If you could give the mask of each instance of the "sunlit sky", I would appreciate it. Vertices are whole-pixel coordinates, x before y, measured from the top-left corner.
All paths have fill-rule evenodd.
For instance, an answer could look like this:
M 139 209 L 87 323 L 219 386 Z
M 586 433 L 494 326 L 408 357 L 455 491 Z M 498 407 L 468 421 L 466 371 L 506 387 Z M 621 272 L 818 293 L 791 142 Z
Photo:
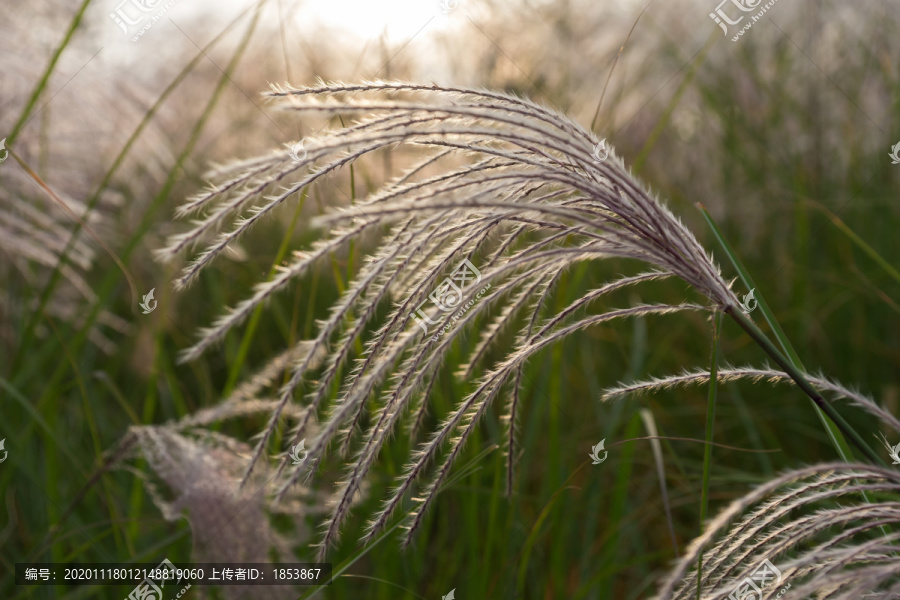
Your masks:
M 306 0 L 298 12 L 311 21 L 319 21 L 330 26 L 342 28 L 352 35 L 368 39 L 379 36 L 384 32 L 392 42 L 400 42 L 413 36 L 428 23 L 428 29 L 438 28 L 444 25 L 451 12 L 459 7 L 459 0 L 446 0 L 446 6 L 455 8 L 446 13 L 441 10 L 440 0 Z
M 279 0 L 267 3 L 265 20 L 271 25 L 283 16 L 292 15 L 288 22 L 287 34 L 306 34 L 303 38 L 345 43 L 348 49 L 363 48 L 373 42 L 383 41 L 398 51 L 413 38 L 416 45 L 406 48 L 406 52 L 417 52 L 428 63 L 429 44 L 436 33 L 461 26 L 469 9 L 475 8 L 478 0 Z M 133 18 L 143 15 L 128 2 L 105 0 L 103 7 L 96 10 L 96 18 L 104 22 L 101 30 L 102 43 L 116 49 L 106 53 L 112 60 L 130 63 L 152 60 L 155 44 L 165 45 L 166 35 L 177 41 L 186 36 L 198 46 L 208 43 L 213 35 L 255 4 L 257 0 L 177 0 L 161 22 L 146 32 L 149 43 L 132 43 L 131 38 L 142 26 L 134 25 L 127 27 L 127 36 L 111 16 L 113 10 L 124 4 L 124 12 Z
M 390 44 L 402 44 L 414 37 L 418 39 L 429 38 L 438 31 L 464 26 L 465 16 L 478 14 L 486 6 L 477 0 L 280 0 L 268 3 L 268 14 L 294 14 L 293 24 L 300 32 L 323 28 L 327 31 L 341 31 L 362 41 L 378 39 L 384 34 Z M 256 0 L 176 0 L 168 14 L 175 22 L 186 16 L 206 19 L 211 29 L 226 23 L 254 4 Z M 115 8 L 125 4 L 125 12 L 136 15 L 131 3 L 118 0 L 105 0 L 96 17 L 107 21 Z M 127 39 L 113 22 L 108 22 L 103 35 L 107 43 L 118 43 Z M 619 4 L 624 6 L 637 5 L 647 0 L 615 0 Z M 531 0 L 538 4 L 547 0 Z M 129 27 L 128 36 L 133 33 Z

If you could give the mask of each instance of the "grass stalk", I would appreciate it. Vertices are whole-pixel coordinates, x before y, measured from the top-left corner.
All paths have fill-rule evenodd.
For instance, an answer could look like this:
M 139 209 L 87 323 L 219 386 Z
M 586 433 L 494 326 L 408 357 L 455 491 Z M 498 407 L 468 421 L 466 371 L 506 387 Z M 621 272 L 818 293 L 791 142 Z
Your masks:
M 674 524 L 666 482 L 666 475 L 663 460 L 662 447 L 653 415 L 649 409 L 643 407 L 639 414 L 646 430 L 647 430 L 656 468 L 659 485 L 668 528 L 674 551 L 676 557 L 679 556 L 677 539 L 674 528 Z
M 94 193 L 86 203 L 86 208 L 81 221 L 76 221 L 67 243 L 60 255 L 47 283 L 40 295 L 39 305 L 25 326 L 23 335 L 13 362 L 12 373 L 18 373 L 18 367 L 26 355 L 33 339 L 34 331 L 41 319 L 57 283 L 60 281 L 61 271 L 68 263 L 68 258 L 82 228 L 82 221 L 86 222 L 99 201 L 102 193 L 107 187 L 145 128 L 154 118 L 158 110 L 183 80 L 189 75 L 202 59 L 207 58 L 207 52 L 219 42 L 240 20 L 250 9 L 243 12 L 201 50 L 169 84 L 146 113 L 127 141 L 119 152 Z M 77 27 L 80 15 L 73 22 L 72 28 Z M 15 139 L 15 131 L 8 139 L 10 143 Z M 68 35 L 60 50 L 66 46 Z M 55 64 L 55 56 L 49 68 Z M 98 304 L 98 310 L 105 302 Z M 90 0 L 86 0 L 84 9 Z M 93 324 L 93 318 L 88 321 Z M 49 70 L 45 77 L 49 77 Z M 35 93 L 39 93 L 40 87 Z
M 789 374 L 803 392 L 807 394 L 818 409 L 816 412 L 819 416 L 836 449 L 843 460 L 850 462 L 853 456 L 844 436 L 849 437 L 865 456 L 875 465 L 884 465 L 883 460 L 863 441 L 861 437 L 813 387 L 805 378 L 802 362 L 775 318 L 762 293 L 758 290 L 749 273 L 743 265 L 704 206 L 698 202 L 698 208 L 748 289 L 754 289 L 759 308 L 784 352 L 780 351 L 758 327 L 739 309 L 733 306 L 728 307 L 724 310 L 754 339 L 771 358 Z
M 60 45 L 54 52 L 40 80 L 35 87 L 25 107 L 19 117 L 10 134 L 6 139 L 9 145 L 13 144 L 24 126 L 28 123 L 31 112 L 46 87 L 60 57 L 67 47 L 80 24 L 85 12 L 92 0 L 84 0 L 72 19 Z
M 714 317 L 713 324 L 712 349 L 710 363 L 710 375 L 705 436 L 705 442 L 702 481 L 700 515 L 700 534 L 707 516 L 709 493 L 709 483 L 714 425 L 717 402 L 717 392 L 718 388 L 717 381 L 719 345 L 719 338 L 724 314 L 720 312 Z M 697 598 L 700 600 L 701 594 L 702 564 L 703 552 L 698 555 L 697 572 Z
M 744 312 L 734 307 L 726 307 L 725 312 L 741 326 L 760 346 L 796 383 L 800 389 L 810 397 L 817 407 L 823 411 L 837 427 L 843 435 L 847 436 L 868 459 L 875 465 L 886 466 L 884 462 L 836 410 L 807 380 L 803 372 L 794 365 L 749 318 Z

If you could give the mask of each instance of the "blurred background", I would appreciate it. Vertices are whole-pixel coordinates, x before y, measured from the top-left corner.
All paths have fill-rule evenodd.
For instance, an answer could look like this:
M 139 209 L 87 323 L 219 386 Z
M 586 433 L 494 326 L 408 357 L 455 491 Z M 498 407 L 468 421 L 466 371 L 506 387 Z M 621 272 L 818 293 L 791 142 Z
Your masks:
M 150 427 L 126 451 L 119 445 L 132 426 L 159 426 L 212 408 L 289 343 L 310 337 L 362 260 L 366 246 L 341 254 L 272 302 L 250 335 L 238 333 L 194 363 L 178 364 L 177 353 L 267 272 L 280 248 L 303 249 L 328 233 L 309 227 L 311 217 L 370 193 L 407 163 L 403 155 L 379 154 L 321 184 L 261 225 L 182 294 L 171 291 L 174 269 L 155 262 L 153 252 L 186 226 L 173 216 L 176 206 L 206 187 L 209 167 L 279 149 L 341 123 L 274 110 L 261 95 L 270 85 L 386 79 L 488 88 L 523 95 L 558 110 L 604 138 L 712 252 L 729 278 L 737 276 L 695 205 L 706 205 L 753 276 L 808 369 L 860 389 L 897 415 L 900 386 L 900 167 L 888 156 L 900 139 L 900 5 L 882 0 L 864 3 L 780 0 L 736 40 L 738 25 L 724 34 L 709 13 L 739 14 L 731 3 L 561 0 L 314 0 L 210 1 L 0 0 L 0 135 L 9 154 L 0 167 L 0 432 L 9 456 L 0 465 L 0 595 L 4 598 L 124 598 L 131 587 L 14 586 L 15 562 L 184 562 L 252 555 L 277 546 L 280 560 L 312 560 L 326 492 L 341 472 L 337 460 L 326 463 L 305 500 L 279 507 L 262 502 L 247 514 L 230 497 L 246 446 L 265 424 L 265 415 L 215 421 L 206 438 Z M 673 545 L 649 441 L 639 411 L 648 408 L 662 437 L 704 438 L 706 388 L 680 389 L 603 405 L 600 390 L 618 383 L 709 365 L 712 326 L 704 316 L 687 314 L 590 329 L 539 355 L 526 369 L 515 494 L 506 498 L 501 423 L 493 413 L 466 447 L 460 476 L 442 492 L 414 545 L 403 551 L 390 534 L 372 550 L 356 546 L 366 520 L 406 461 L 411 442 L 401 434 L 385 450 L 330 561 L 342 574 L 317 596 L 339 599 L 457 598 L 632 599 L 648 597 L 669 564 L 699 532 L 702 443 L 664 440 L 664 467 L 677 549 Z M 791 387 L 744 383 L 720 389 L 715 441 L 756 452 L 714 449 L 709 513 L 782 470 L 837 458 L 807 399 Z M 552 301 L 559 307 L 632 265 L 606 260 L 566 272 Z M 452 375 L 464 355 L 456 349 L 436 386 L 429 419 L 436 423 L 470 389 Z M 641 301 L 680 302 L 690 295 L 686 284 L 667 280 L 606 300 L 610 307 Z M 763 364 L 764 356 L 738 328 L 728 323 L 722 333 L 721 359 L 732 364 Z M 847 407 L 844 414 L 874 443 L 879 424 Z M 267 597 L 265 593 L 193 589 L 185 597 Z M 591 465 L 587 453 L 602 439 L 615 446 L 602 466 Z M 201 514 L 208 505 L 232 516 L 212 530 Z M 153 288 L 159 309 L 143 315 L 137 304 Z M 140 14 L 161 15 L 149 28 L 128 21 Z

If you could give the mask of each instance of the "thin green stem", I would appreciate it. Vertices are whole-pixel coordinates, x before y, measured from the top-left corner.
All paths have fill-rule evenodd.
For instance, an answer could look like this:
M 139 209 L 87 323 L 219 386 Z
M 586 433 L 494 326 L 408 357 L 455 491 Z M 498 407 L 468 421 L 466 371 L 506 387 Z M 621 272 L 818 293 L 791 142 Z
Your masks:
M 29 122 L 29 118 L 38 100 L 45 89 L 60 57 L 68 45 L 79 26 L 91 0 L 85 0 L 72 19 L 60 44 L 54 52 L 41 78 L 35 87 L 25 107 L 19 117 L 7 139 L 9 145 L 13 144 L 24 126 Z
M 263 312 L 263 306 L 259 304 L 254 311 L 246 329 L 236 357 L 230 367 L 229 375 L 222 393 L 222 398 L 227 398 L 235 388 L 239 379 L 242 366 L 249 352 L 251 343 Z M 287 253 L 296 224 L 304 208 L 308 192 L 305 188 L 300 194 L 300 199 L 291 221 L 286 229 L 280 246 L 268 274 L 267 279 L 271 279 L 277 272 L 278 268 Z
M 96 206 L 103 192 L 108 186 L 113 177 L 123 163 L 142 132 L 155 116 L 158 110 L 171 94 L 201 60 L 207 58 L 207 54 L 240 20 L 250 9 L 249 7 L 233 21 L 217 36 L 202 49 L 171 82 L 149 109 L 118 154 L 95 191 L 86 204 L 86 210 L 81 216 L 83 221 L 87 220 L 90 213 Z M 82 227 L 81 221 L 77 221 L 41 295 L 38 307 L 26 324 L 16 355 L 13 360 L 12 373 L 19 373 L 18 368 L 32 343 L 35 329 L 42 318 L 46 306 L 56 285 L 60 280 L 62 269 L 68 264 L 70 252 L 77 240 Z
M 704 456 L 702 482 L 700 514 L 700 524 L 701 532 L 707 516 L 709 493 L 709 484 L 714 424 L 717 401 L 717 381 L 719 346 L 719 339 L 724 313 L 717 313 L 713 322 L 713 330 L 712 349 L 710 363 L 710 374 L 706 423 Z M 697 581 L 697 599 L 701 598 L 701 586 L 703 553 L 698 554 Z
M 884 462 L 834 408 L 808 381 L 802 371 L 796 367 L 742 311 L 734 306 L 730 306 L 725 309 L 726 313 L 740 325 L 762 348 L 795 382 L 801 390 L 809 396 L 812 400 L 832 421 L 845 436 L 849 438 L 866 457 L 875 465 L 886 466 Z
M 698 207 L 741 279 L 749 290 L 754 290 L 759 309 L 783 351 L 797 371 L 802 372 L 806 370 L 798 354 L 784 332 L 767 302 L 765 296 L 755 283 L 752 277 L 726 239 L 717 225 L 703 205 L 698 203 Z M 816 414 L 842 460 L 849 462 L 852 460 L 852 451 L 835 423 L 829 419 L 824 411 L 818 408 L 816 403 L 812 402 Z

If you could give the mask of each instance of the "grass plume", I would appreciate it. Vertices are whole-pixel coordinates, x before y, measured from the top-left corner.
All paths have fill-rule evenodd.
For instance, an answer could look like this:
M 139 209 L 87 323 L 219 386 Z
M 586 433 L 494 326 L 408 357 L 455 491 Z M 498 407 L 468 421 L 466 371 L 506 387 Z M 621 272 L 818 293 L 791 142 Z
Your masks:
M 460 374 L 475 378 L 473 388 L 416 449 L 387 499 L 370 521 L 364 543 L 377 537 L 431 464 L 449 447 L 406 517 L 405 544 L 410 542 L 465 444 L 494 400 L 509 393 L 505 407 L 508 492 L 513 486 L 515 427 L 522 367 L 534 355 L 574 333 L 618 319 L 692 311 L 725 312 L 751 333 L 736 296 L 713 260 L 682 222 L 634 177 L 614 151 L 600 161 L 596 136 L 561 114 L 523 98 L 497 92 L 397 82 L 371 81 L 355 84 L 320 82 L 312 87 L 274 87 L 267 95 L 281 110 L 326 116 L 355 115 L 353 125 L 303 140 L 305 156 L 293 158 L 286 149 L 230 165 L 212 174 L 220 183 L 187 201 L 178 215 L 201 214 L 190 229 L 170 239 L 157 256 L 170 262 L 194 246 L 202 246 L 174 280 L 176 289 L 186 288 L 229 247 L 280 206 L 297 200 L 302 191 L 371 153 L 410 146 L 428 157 L 374 193 L 314 220 L 330 234 L 283 266 L 246 299 L 214 321 L 182 355 L 182 361 L 195 360 L 244 321 L 257 308 L 335 251 L 380 232 L 383 239 L 359 270 L 292 365 L 245 473 L 245 481 L 267 450 L 280 421 L 303 383 L 309 386 L 304 415 L 286 438 L 291 446 L 304 438 L 314 418 L 322 420 L 309 449 L 308 469 L 287 469 L 288 459 L 283 454 L 279 474 L 281 495 L 318 468 L 329 446 L 339 438 L 344 452 L 350 449 L 362 415 L 369 411 L 368 425 L 340 483 L 320 544 L 320 559 L 336 541 L 353 500 L 385 443 L 404 419 L 412 432 L 420 432 L 432 384 L 452 345 L 477 328 L 482 332 Z M 546 300 L 565 271 L 582 262 L 613 258 L 638 259 L 654 270 L 621 278 L 588 292 L 554 314 Z M 597 298 L 619 289 L 675 275 L 695 289 L 697 301 L 678 304 L 638 304 L 597 314 L 584 314 Z M 447 277 L 465 263 L 478 268 L 477 284 L 460 286 L 435 315 L 430 332 L 413 315 L 437 291 L 451 290 Z M 518 324 L 519 330 L 503 358 L 491 366 L 480 366 L 502 332 Z M 324 370 L 315 378 L 312 358 L 325 353 Z M 376 321 L 377 307 L 390 303 L 390 312 Z M 330 399 L 331 384 L 340 381 L 338 397 Z M 365 350 L 357 357 L 352 348 L 361 341 Z

